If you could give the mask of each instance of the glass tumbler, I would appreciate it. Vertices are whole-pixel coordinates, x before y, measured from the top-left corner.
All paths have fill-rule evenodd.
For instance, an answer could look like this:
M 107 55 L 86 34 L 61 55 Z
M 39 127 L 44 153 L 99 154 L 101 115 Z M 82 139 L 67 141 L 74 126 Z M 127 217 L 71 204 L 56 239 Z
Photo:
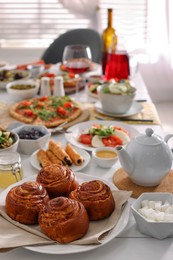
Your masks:
M 1 152 L 0 155 L 0 186 L 1 188 L 5 188 L 12 184 L 13 184 L 23 179 L 23 171 L 21 163 L 21 158 L 19 153 L 15 152 Z

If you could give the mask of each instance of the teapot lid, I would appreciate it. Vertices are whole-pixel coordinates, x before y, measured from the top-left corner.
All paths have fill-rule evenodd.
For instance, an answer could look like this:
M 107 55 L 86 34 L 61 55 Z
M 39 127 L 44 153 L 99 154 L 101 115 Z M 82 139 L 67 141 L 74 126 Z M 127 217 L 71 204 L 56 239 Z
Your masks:
M 164 141 L 163 140 L 160 136 L 154 134 L 154 130 L 151 128 L 147 128 L 145 131 L 145 135 L 141 135 L 136 137 L 136 141 L 141 144 L 146 145 L 155 145 L 160 144 Z

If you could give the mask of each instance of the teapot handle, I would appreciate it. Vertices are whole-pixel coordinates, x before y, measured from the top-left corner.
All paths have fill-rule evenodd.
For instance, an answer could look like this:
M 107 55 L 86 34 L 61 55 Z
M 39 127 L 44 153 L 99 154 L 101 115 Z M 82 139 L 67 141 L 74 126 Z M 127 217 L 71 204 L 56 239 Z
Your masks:
M 173 134 L 169 134 L 165 136 L 164 141 L 167 143 L 170 138 L 173 137 Z

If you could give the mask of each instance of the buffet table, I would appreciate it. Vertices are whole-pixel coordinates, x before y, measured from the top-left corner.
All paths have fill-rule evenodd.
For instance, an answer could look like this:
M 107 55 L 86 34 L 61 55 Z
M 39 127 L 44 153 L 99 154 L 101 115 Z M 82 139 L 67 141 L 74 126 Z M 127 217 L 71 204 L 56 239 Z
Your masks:
M 11 259 L 15 260 L 20 259 L 31 259 L 35 260 L 54 259 L 68 260 L 79 259 L 111 260 L 116 259 L 121 260 L 131 259 L 135 260 L 140 259 L 144 260 L 149 259 L 160 259 L 165 260 L 172 259 L 173 247 L 172 238 L 168 238 L 163 240 L 158 240 L 153 238 L 147 237 L 139 232 L 138 232 L 135 221 L 130 211 L 130 216 L 127 222 L 122 224 L 126 226 L 116 237 L 111 239 L 108 243 L 94 247 L 93 245 L 89 250 L 79 250 L 79 252 L 68 252 L 68 247 L 64 252 L 58 253 L 46 251 L 46 249 L 42 252 L 38 252 L 34 249 L 18 248 L 4 252 L 0 254 L 0 259 Z M 110 169 L 104 169 L 97 166 L 91 157 L 90 163 L 80 171 L 88 176 L 90 175 L 96 178 L 102 178 L 111 182 L 113 175 L 120 166 L 119 161 Z M 144 133 L 146 127 L 152 127 L 157 134 L 164 136 L 164 133 L 156 113 L 157 121 L 153 123 L 135 122 L 126 122 L 139 131 L 139 132 Z M 136 99 L 146 99 L 150 104 L 151 100 L 148 91 L 140 75 L 138 73 L 134 79 L 134 80 L 137 91 Z M 37 173 L 37 170 L 31 165 L 29 156 L 22 155 L 22 163 L 24 170 L 24 176 L 28 177 Z M 4 103 L 11 103 L 5 91 L 1 90 L 0 93 L 1 106 Z M 64 133 L 51 136 L 54 140 L 66 143 Z M 87 103 L 91 102 L 92 103 L 96 101 L 93 97 L 88 96 Z M 134 199 L 130 198 L 129 203 L 133 203 Z M 80 96 L 87 94 L 81 91 Z

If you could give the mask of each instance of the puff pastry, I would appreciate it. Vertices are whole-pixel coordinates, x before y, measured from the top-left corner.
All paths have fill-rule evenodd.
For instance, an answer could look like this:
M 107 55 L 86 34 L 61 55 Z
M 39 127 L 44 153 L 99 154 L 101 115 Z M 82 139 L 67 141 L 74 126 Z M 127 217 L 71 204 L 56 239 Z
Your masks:
M 68 197 L 71 191 L 77 188 L 78 186 L 78 181 L 74 172 L 68 167 L 58 164 L 53 164 L 43 168 L 38 172 L 36 180 L 45 187 L 47 191 L 51 198 L 53 198 L 59 196 L 64 196 Z
M 84 160 L 84 158 L 70 145 L 72 144 L 67 144 L 66 148 L 65 149 L 66 152 L 70 157 L 73 163 L 78 166 L 83 164 Z
M 103 182 L 99 180 L 92 180 L 94 181 L 86 182 L 82 183 L 78 188 L 70 193 L 69 198 L 78 200 L 79 201 L 84 205 L 88 213 L 90 221 L 91 220 L 98 220 L 103 219 L 109 216 L 114 211 L 115 207 L 115 202 L 111 191 L 109 186 Z
M 23 184 L 13 187 L 8 193 L 6 199 L 5 205 L 7 214 L 14 220 L 24 224 L 34 224 L 38 223 L 38 214 L 40 210 L 43 206 L 45 204 L 49 201 L 49 197 L 47 192 L 45 188 L 40 184 L 36 182 L 32 181 L 33 182 L 24 182 Z
M 72 164 L 72 161 L 69 156 L 62 147 L 60 143 L 58 141 L 57 143 L 55 142 L 51 139 L 49 142 L 49 147 L 48 147 L 50 151 L 52 151 L 59 159 L 59 160 L 63 161 L 63 163 L 69 166 L 73 165 Z
M 49 201 L 39 213 L 39 224 L 43 232 L 50 238 L 61 243 L 68 243 L 73 241 L 82 237 L 87 233 L 89 225 L 89 221 L 86 209 L 85 208 L 82 203 L 65 197 L 58 197 Z

